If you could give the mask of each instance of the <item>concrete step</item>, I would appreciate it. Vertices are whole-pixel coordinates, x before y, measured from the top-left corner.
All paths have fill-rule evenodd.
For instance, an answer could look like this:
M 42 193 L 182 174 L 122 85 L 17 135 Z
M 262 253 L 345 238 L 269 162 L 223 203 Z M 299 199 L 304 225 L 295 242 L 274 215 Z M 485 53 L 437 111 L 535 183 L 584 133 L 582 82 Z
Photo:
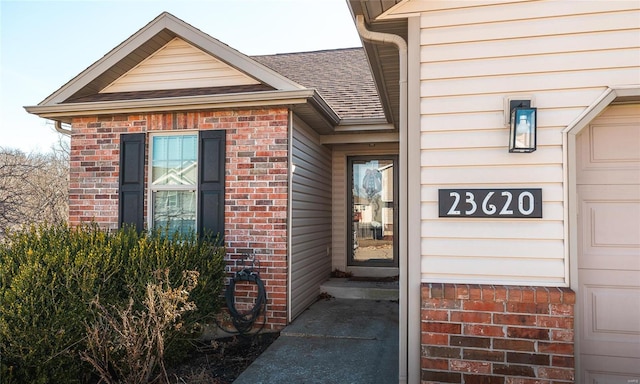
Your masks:
M 332 278 L 321 285 L 320 289 L 322 293 L 328 294 L 335 298 L 346 299 L 359 299 L 382 300 L 399 300 L 399 288 L 398 281 L 388 282 L 364 281 L 352 281 L 347 278 Z

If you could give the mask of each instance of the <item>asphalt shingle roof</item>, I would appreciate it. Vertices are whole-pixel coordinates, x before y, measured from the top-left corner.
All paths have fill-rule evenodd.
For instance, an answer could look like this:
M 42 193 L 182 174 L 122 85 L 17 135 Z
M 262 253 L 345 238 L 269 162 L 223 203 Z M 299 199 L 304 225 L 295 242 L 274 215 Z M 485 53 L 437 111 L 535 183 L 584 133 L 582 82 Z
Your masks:
M 340 49 L 271 55 L 253 56 L 251 58 L 284 76 L 308 88 L 315 88 L 318 92 L 341 118 L 385 118 L 384 113 L 365 53 L 363 48 Z

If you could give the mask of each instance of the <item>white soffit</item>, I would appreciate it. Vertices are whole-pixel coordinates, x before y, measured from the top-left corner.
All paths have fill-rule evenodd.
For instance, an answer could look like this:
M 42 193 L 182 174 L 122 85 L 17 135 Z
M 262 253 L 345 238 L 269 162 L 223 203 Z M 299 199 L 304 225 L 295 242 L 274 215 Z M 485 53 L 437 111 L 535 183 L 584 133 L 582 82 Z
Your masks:
M 176 37 L 150 56 L 99 92 L 104 93 L 161 90 L 246 85 L 260 84 L 260 82 L 197 48 L 182 39 Z
M 521 1 L 529 1 L 527 0 L 406 0 L 399 3 L 376 18 L 376 20 L 388 20 L 415 16 L 419 16 L 421 12 L 445 10 L 449 9 L 464 8 L 511 3 Z

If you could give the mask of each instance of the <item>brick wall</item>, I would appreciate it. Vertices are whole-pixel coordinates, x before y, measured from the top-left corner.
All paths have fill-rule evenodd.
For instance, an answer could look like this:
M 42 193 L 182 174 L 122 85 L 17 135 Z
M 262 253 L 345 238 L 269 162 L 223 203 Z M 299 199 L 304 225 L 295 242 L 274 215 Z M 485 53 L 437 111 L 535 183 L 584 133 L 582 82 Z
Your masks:
M 227 131 L 226 141 L 225 244 L 227 251 L 227 269 L 230 274 L 240 267 L 237 262 L 246 252 L 254 256 L 267 291 L 267 329 L 280 329 L 286 324 L 287 242 L 288 162 L 288 112 L 286 108 L 249 110 L 203 111 L 196 112 L 107 116 L 75 118 L 72 125 L 70 176 L 69 219 L 71 226 L 87 222 L 95 222 L 107 229 L 118 227 L 119 135 L 123 133 L 166 131 L 223 129 Z M 255 286 L 241 285 L 235 288 L 238 296 L 250 296 Z
M 424 283 L 422 287 L 421 328 L 421 383 L 461 383 L 536 384 L 571 383 L 574 379 L 574 335 L 573 331 L 575 295 L 569 288 L 530 287 L 453 284 L 432 284 Z

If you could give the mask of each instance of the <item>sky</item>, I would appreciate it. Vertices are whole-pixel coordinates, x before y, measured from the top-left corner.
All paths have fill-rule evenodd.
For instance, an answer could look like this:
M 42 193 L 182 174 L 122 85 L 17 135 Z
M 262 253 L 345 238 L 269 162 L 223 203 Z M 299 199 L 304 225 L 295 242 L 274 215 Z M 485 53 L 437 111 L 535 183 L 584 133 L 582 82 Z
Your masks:
M 345 0 L 178 0 L 166 1 L 144 0 L 96 0 L 58 1 L 0 0 L 0 148 L 13 148 L 28 152 L 47 152 L 59 141 L 59 134 L 55 132 L 53 122 L 27 113 L 23 107 L 36 105 L 147 24 L 164 11 L 168 12 L 244 54 L 254 55 L 310 51 L 362 46 Z

